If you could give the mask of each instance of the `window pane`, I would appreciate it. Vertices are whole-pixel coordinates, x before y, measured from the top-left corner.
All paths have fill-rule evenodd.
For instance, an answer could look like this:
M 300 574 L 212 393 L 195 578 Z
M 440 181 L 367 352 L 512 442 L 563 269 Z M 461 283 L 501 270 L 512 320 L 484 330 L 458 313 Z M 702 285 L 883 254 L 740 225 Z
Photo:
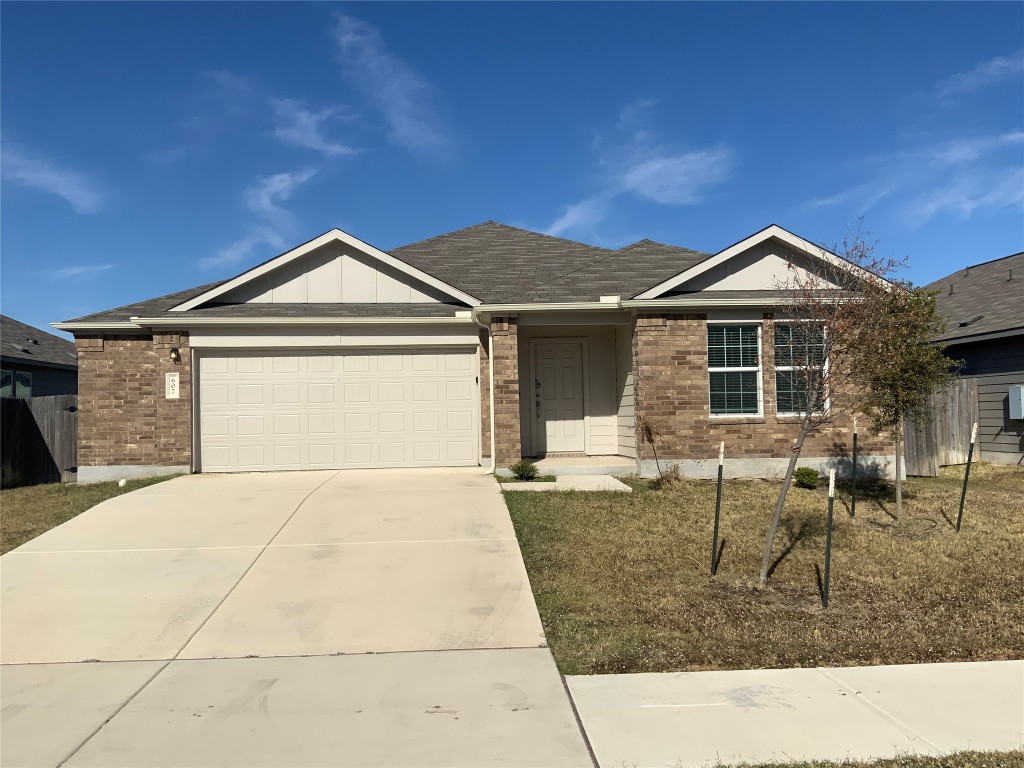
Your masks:
M 13 396 L 13 372 L 10 370 L 0 370 L 0 397 L 9 397 Z
M 824 329 L 819 323 L 798 323 L 789 325 L 775 324 L 775 353 L 777 366 L 794 366 L 801 367 L 822 365 L 825 357 L 824 338 Z
M 708 325 L 708 367 L 756 367 L 758 363 L 758 325 Z
M 803 370 L 794 371 L 776 371 L 776 400 L 778 413 L 802 413 L 806 411 L 808 406 L 808 389 L 817 380 L 816 376 L 809 375 L 809 371 Z M 819 392 L 816 400 L 815 411 L 821 411 L 824 406 L 824 392 Z
M 27 372 L 17 371 L 15 374 L 15 396 L 21 398 L 28 398 L 32 396 L 32 374 Z
M 713 372 L 709 374 L 710 410 L 713 415 L 744 414 L 758 414 L 757 371 L 748 372 Z

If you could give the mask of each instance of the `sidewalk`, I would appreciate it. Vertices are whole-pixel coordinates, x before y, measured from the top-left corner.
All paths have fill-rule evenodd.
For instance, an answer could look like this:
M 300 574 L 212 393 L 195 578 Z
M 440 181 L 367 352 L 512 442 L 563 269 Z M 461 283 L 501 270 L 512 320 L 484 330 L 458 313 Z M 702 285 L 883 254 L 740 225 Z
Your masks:
M 991 662 L 813 669 L 755 670 L 567 677 L 568 685 L 596 756 L 602 766 L 658 767 L 686 768 L 744 761 L 789 761 L 807 759 L 862 759 L 910 754 L 940 754 L 963 750 L 1009 750 L 1021 748 L 1024 731 L 1024 661 Z

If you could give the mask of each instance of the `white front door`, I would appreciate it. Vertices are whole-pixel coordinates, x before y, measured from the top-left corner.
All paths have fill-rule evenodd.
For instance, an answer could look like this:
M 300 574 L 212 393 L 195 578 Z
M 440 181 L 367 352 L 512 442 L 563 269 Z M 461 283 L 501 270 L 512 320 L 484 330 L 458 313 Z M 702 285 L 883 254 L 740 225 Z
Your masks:
M 556 452 L 581 452 L 585 451 L 583 372 L 583 343 L 578 341 L 536 341 L 534 348 L 534 450 L 539 455 Z

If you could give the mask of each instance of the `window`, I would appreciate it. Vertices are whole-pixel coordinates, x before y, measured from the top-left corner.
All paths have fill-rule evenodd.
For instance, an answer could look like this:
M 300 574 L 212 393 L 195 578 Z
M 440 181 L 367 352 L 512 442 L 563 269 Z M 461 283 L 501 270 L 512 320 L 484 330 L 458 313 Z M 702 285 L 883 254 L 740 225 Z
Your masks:
M 714 416 L 759 415 L 761 411 L 760 364 L 760 326 L 756 324 L 708 324 L 708 353 L 710 413 Z
M 2 369 L 0 372 L 0 397 L 9 397 L 28 398 L 32 396 L 32 373 L 23 371 L 15 371 L 8 369 Z
M 808 393 L 820 376 L 826 361 L 824 330 L 819 323 L 775 324 L 776 408 L 778 414 L 794 415 L 806 412 L 808 408 Z M 825 392 L 818 391 L 814 411 L 823 411 L 825 404 Z
M 21 398 L 30 398 L 32 395 L 32 373 L 21 371 L 15 371 L 15 396 Z

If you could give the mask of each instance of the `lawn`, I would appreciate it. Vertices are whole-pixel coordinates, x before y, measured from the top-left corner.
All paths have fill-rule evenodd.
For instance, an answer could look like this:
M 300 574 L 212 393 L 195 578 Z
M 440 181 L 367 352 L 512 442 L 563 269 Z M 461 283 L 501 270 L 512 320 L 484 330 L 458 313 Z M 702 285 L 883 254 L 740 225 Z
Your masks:
M 5 553 L 76 516 L 107 499 L 160 482 L 170 478 L 160 477 L 134 480 L 129 480 L 124 487 L 119 487 L 116 481 L 81 485 L 54 483 L 4 490 L 0 491 L 0 554 Z
M 961 534 L 954 531 L 963 468 L 947 468 L 940 477 L 905 482 L 905 519 L 894 521 L 892 488 L 882 488 L 858 501 L 856 520 L 849 517 L 846 492 L 836 500 L 830 608 L 821 609 L 818 570 L 824 559 L 825 490 L 792 489 L 775 546 L 776 565 L 767 590 L 756 590 L 762 545 L 779 484 L 765 481 L 726 481 L 721 528 L 724 547 L 717 577 L 709 576 L 715 483 L 688 480 L 671 489 L 655 490 L 645 481 L 632 481 L 634 493 L 505 493 L 550 644 L 563 674 L 578 674 L 989 660 L 1024 657 L 1024 469 L 980 464 L 974 466 Z
M 736 768 L 1021 768 L 1024 764 L 1024 750 L 1011 752 L 962 752 L 941 756 L 908 756 L 870 761 L 827 761 L 819 760 L 788 763 L 774 763 L 748 764 Z

